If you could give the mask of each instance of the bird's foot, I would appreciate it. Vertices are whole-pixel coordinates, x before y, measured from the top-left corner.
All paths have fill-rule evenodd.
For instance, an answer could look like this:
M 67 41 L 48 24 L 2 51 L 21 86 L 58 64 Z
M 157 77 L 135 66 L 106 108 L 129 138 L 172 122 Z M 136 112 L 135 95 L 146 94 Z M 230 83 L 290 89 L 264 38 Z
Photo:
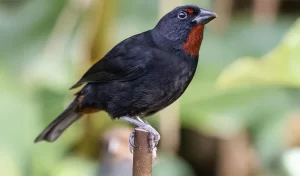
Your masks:
M 147 125 L 151 127 L 149 127 L 141 128 L 148 131 L 149 132 L 148 139 L 149 148 L 149 152 L 153 153 L 152 154 L 153 159 L 156 159 L 157 155 L 157 146 L 160 139 L 160 134 L 152 127 L 153 126 Z M 134 143 L 134 136 L 135 132 L 133 131 L 130 135 L 129 139 L 130 147 L 130 151 L 132 154 L 135 146 Z
M 160 135 L 153 127 L 148 124 L 141 129 L 143 129 L 149 132 L 149 138 L 148 136 L 149 142 L 149 149 L 151 153 L 155 148 L 156 148 L 158 144 L 160 139 Z
M 120 117 L 120 119 L 127 121 L 136 125 L 141 129 L 143 129 L 149 132 L 148 142 L 149 144 L 149 152 L 152 152 L 153 156 L 153 158 L 157 158 L 156 157 L 157 146 L 160 139 L 160 134 L 150 125 L 145 121 L 138 117 L 134 118 L 126 116 L 122 116 L 124 117 Z M 129 139 L 130 147 L 130 152 L 132 153 L 135 146 L 134 145 L 134 133 L 133 131 L 130 135 Z

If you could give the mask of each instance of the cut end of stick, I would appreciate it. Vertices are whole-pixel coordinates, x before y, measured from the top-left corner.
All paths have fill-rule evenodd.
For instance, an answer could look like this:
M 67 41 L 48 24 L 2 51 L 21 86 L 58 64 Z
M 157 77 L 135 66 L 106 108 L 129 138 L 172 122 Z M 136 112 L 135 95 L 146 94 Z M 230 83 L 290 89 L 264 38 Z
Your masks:
M 151 176 L 152 174 L 152 152 L 150 152 L 149 147 L 149 139 L 148 141 L 149 132 L 145 130 L 137 128 L 135 129 L 134 140 L 134 145 L 135 145 L 133 153 L 133 176 Z

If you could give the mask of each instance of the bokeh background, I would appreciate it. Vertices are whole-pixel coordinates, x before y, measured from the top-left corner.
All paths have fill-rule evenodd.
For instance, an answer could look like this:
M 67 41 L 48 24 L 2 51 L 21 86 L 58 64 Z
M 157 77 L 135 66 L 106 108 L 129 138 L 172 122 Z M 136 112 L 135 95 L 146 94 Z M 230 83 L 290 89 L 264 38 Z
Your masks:
M 33 144 L 33 141 L 40 131 L 62 111 L 72 99 L 75 91 L 68 91 L 69 87 L 78 80 L 87 69 L 117 43 L 130 36 L 154 27 L 160 17 L 178 5 L 193 4 L 215 11 L 220 16 L 206 27 L 204 41 L 202 45 L 197 73 L 192 83 L 180 100 L 167 109 L 148 120 L 162 135 L 159 150 L 159 158 L 153 166 L 153 175 L 192 176 L 300 176 L 300 98 L 300 18 L 300 0 L 294 0 L 72 0 L 1 0 L 0 5 L 0 162 L 0 176 L 131 176 L 132 155 L 128 152 L 128 136 L 133 127 L 126 123 L 111 120 L 105 113 L 99 113 L 83 118 L 66 131 L 57 142 Z

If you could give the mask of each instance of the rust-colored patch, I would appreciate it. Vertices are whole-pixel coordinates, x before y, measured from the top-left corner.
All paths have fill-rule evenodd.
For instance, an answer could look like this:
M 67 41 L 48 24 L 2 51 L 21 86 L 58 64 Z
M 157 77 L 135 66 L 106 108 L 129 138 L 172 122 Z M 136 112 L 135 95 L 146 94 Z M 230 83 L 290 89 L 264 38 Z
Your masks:
M 101 110 L 94 108 L 82 108 L 81 111 L 83 113 L 88 114 L 98 112 Z
M 84 100 L 84 96 L 82 95 L 81 94 L 78 98 L 78 105 L 79 109 L 81 109 L 83 98 Z
M 188 8 L 188 9 L 183 10 L 189 14 L 194 14 L 196 12 L 192 9 Z
M 198 56 L 200 48 L 203 38 L 204 25 L 200 24 L 198 25 L 192 29 L 188 36 L 188 38 L 184 44 L 183 43 L 183 48 L 185 52 L 186 53 L 192 56 Z
M 84 98 L 84 95 L 80 95 L 77 100 L 78 100 L 78 111 L 82 113 L 87 114 L 94 113 L 100 111 L 100 110 L 96 108 L 82 107 L 82 102 Z

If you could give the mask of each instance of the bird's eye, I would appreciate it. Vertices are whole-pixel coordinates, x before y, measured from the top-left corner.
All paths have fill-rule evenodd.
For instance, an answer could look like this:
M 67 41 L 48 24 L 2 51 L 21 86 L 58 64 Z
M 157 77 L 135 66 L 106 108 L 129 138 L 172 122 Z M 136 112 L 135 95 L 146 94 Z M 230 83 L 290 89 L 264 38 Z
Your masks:
M 187 13 L 183 11 L 181 11 L 178 15 L 179 20 L 180 19 L 184 19 L 187 18 Z

